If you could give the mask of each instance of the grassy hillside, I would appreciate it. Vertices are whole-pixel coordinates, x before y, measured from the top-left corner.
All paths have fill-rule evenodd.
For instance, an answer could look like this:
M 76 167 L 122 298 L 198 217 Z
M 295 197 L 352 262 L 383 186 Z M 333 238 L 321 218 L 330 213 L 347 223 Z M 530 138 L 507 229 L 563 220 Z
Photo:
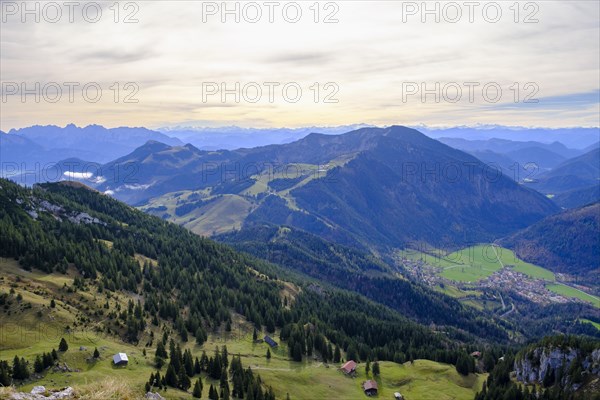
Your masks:
M 586 323 L 590 324 L 600 331 L 600 323 L 595 322 L 587 319 L 581 319 L 580 321 L 584 323 Z
M 112 377 L 124 380 L 140 393 L 150 373 L 154 371 L 152 354 L 142 355 L 144 346 L 127 343 L 112 335 L 97 331 L 98 322 L 94 316 L 96 312 L 104 310 L 103 304 L 107 300 L 114 309 L 118 304 L 125 307 L 133 295 L 118 294 L 106 299 L 106 293 L 102 294 L 95 291 L 69 291 L 73 286 L 74 278 L 80 276 L 73 268 L 66 274 L 56 273 L 48 274 L 37 270 L 31 271 L 23 270 L 14 260 L 2 258 L 0 262 L 0 293 L 8 293 L 11 289 L 15 291 L 15 296 L 22 295 L 22 300 L 4 308 L 0 314 L 0 324 L 3 328 L 0 340 L 0 360 L 12 361 L 15 355 L 23 357 L 33 365 L 35 356 L 58 348 L 59 340 L 64 337 L 69 345 L 69 350 L 60 354 L 59 361 L 60 365 L 67 364 L 71 372 L 56 371 L 50 370 L 42 374 L 41 378 L 19 386 L 19 390 L 29 391 L 34 385 L 42 385 L 53 388 L 77 385 L 85 385 Z M 112 356 L 118 352 L 127 352 L 131 362 L 126 368 L 118 368 L 112 365 Z M 97 347 L 101 355 L 98 360 L 93 360 L 93 352 Z M 56 304 L 54 308 L 50 307 L 51 299 L 55 299 Z M 80 350 L 81 345 L 87 349 Z M 89 317 L 95 319 L 88 322 Z M 149 340 L 149 334 L 144 337 Z
M 145 383 L 154 371 L 154 348 L 145 346 L 151 332 L 159 338 L 162 328 L 151 326 L 138 345 L 124 342 L 118 338 L 95 330 L 96 323 L 81 324 L 80 320 L 93 310 L 102 309 L 107 294 L 94 291 L 69 293 L 63 286 L 72 287 L 77 272 L 72 269 L 66 274 L 22 270 L 13 259 L 0 259 L 0 293 L 6 293 L 12 288 L 24 297 L 20 302 L 0 312 L 0 322 L 3 328 L 0 340 L 0 360 L 12 361 L 15 355 L 23 357 L 32 363 L 36 355 L 58 347 L 59 338 L 65 337 L 70 348 L 59 356 L 60 365 L 66 364 L 71 371 L 45 371 L 40 377 L 16 388 L 27 392 L 37 385 L 53 388 L 72 386 L 80 393 L 99 390 L 98 382 L 114 379 L 141 397 Z M 359 384 L 365 379 L 364 363 L 359 366 L 357 378 L 347 377 L 337 369 L 339 364 L 328 364 L 317 358 L 296 362 L 290 360 L 286 342 L 280 342 L 280 346 L 272 351 L 271 360 L 266 358 L 267 344 L 252 342 L 253 326 L 240 316 L 235 316 L 231 333 L 224 331 L 211 335 L 202 346 L 190 341 L 183 346 L 197 355 L 204 351 L 210 354 L 216 346 L 226 345 L 230 354 L 240 355 L 244 365 L 250 367 L 272 386 L 278 398 L 284 398 L 288 392 L 293 399 L 335 398 L 358 399 L 364 398 Z M 425 360 L 417 360 L 413 363 L 398 364 L 391 362 L 381 362 L 381 375 L 377 380 L 380 386 L 380 396 L 387 396 L 396 391 L 401 391 L 410 399 L 472 399 L 475 392 L 481 388 L 485 375 L 460 376 L 453 366 Z M 191 393 L 172 388 L 159 393 L 169 399 L 191 399 Z M 111 363 L 112 355 L 118 352 L 126 352 L 130 361 L 126 367 L 116 367 Z M 109 300 L 110 305 L 123 304 L 136 296 L 132 294 L 119 294 Z M 219 384 L 203 374 L 205 397 L 210 383 Z M 91 356 L 97 347 L 101 357 L 96 360 Z M 52 298 L 57 299 L 55 308 L 48 306 Z M 69 332 L 64 331 L 66 326 L 72 327 Z M 91 311 L 84 312 L 87 306 Z
M 441 399 L 448 400 L 472 399 L 477 391 L 481 390 L 486 375 L 471 374 L 467 377 L 459 375 L 453 367 L 448 365 L 425 360 L 416 360 L 413 365 L 409 362 L 401 365 L 389 362 L 380 362 L 381 376 L 375 378 L 379 387 L 378 398 L 393 399 L 393 392 L 400 392 L 408 399 L 437 400 Z M 363 364 L 357 368 L 357 376 L 353 378 L 347 377 L 333 366 L 327 367 L 317 364 L 313 364 L 300 369 L 295 369 L 271 371 L 260 369 L 261 376 L 274 385 L 275 391 L 281 398 L 285 398 L 286 393 L 290 393 L 291 399 L 363 399 L 367 398 L 362 391 L 361 385 L 365 380 L 374 378 L 371 372 L 367 378 Z

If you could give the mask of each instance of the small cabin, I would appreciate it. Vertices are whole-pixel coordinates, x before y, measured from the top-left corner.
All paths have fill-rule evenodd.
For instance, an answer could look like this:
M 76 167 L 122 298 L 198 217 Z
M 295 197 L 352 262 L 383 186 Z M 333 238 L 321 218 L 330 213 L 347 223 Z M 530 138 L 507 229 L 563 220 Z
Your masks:
M 366 395 L 369 396 L 373 396 L 377 395 L 378 387 L 377 382 L 373 380 L 368 380 L 363 383 L 363 389 Z
M 481 356 L 481 352 L 477 351 L 475 351 L 471 353 L 471 356 L 475 358 L 480 358 Z
M 357 365 L 355 361 L 351 360 L 350 360 L 345 363 L 345 365 L 344 363 L 340 369 L 346 374 L 348 375 L 353 374 L 356 370 Z
M 113 363 L 118 366 L 123 366 L 128 364 L 128 358 L 126 354 L 127 353 L 118 353 L 113 356 Z
M 278 346 L 278 343 L 269 336 L 264 336 L 264 342 L 265 342 L 272 348 L 274 348 Z
M 394 395 L 395 400 L 404 400 L 404 398 L 401 393 L 397 392 L 395 392 Z

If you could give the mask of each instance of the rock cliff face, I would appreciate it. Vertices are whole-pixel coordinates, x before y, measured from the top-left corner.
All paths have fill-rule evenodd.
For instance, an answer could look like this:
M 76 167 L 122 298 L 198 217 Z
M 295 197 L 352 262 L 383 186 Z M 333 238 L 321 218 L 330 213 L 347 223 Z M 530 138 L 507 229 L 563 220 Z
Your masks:
M 581 382 L 582 376 L 587 375 L 594 375 L 600 378 L 600 348 L 593 351 L 585 355 L 578 349 L 571 348 L 551 347 L 538 347 L 528 351 L 516 358 L 514 368 L 517 380 L 527 384 L 553 384 L 558 378 L 562 387 L 569 388 L 573 390 L 577 390 Z

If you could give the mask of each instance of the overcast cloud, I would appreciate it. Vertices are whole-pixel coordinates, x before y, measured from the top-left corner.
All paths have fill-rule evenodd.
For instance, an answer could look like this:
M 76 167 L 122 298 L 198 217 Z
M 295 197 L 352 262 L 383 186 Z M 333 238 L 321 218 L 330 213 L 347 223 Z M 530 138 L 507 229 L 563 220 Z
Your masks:
M 221 2 L 165 1 L 120 2 L 119 23 L 115 23 L 111 2 L 102 2 L 102 16 L 97 24 L 83 20 L 81 6 L 74 11 L 74 22 L 70 24 L 64 3 L 56 2 L 64 12 L 59 23 L 49 23 L 42 12 L 46 2 L 40 3 L 40 23 L 30 14 L 24 24 L 21 2 L 2 1 L 0 68 L 3 93 L 0 127 L 3 131 L 34 124 L 101 124 L 109 127 L 126 125 L 155 127 L 177 125 L 184 121 L 211 121 L 212 125 L 271 126 L 343 125 L 356 123 L 389 124 L 470 125 L 480 123 L 532 126 L 599 126 L 600 88 L 600 10 L 598 1 L 544 2 L 520 2 L 517 24 L 510 2 L 499 2 L 503 15 L 497 23 L 488 22 L 483 14 L 484 1 L 473 12 L 474 23 L 469 23 L 468 8 L 458 0 L 463 16 L 456 24 L 443 19 L 455 17 L 454 8 L 440 2 L 440 23 L 431 14 L 423 24 L 420 10 L 414 15 L 402 15 L 423 3 L 356 1 L 321 2 L 317 24 L 312 2 L 298 2 L 303 15 L 296 24 L 285 21 L 282 9 L 290 2 L 280 2 L 273 14 L 275 22 L 268 23 L 268 8 L 263 1 L 256 3 L 264 15 L 256 24 L 244 19 L 240 2 L 240 23 L 234 22 L 234 15 L 209 15 L 203 12 L 223 7 Z M 27 94 L 24 104 L 10 83 L 25 84 L 32 89 L 36 84 L 80 82 L 71 103 L 65 86 L 60 100 L 54 103 Z M 262 88 L 262 95 L 255 104 L 255 85 L 249 85 L 238 103 L 231 93 L 222 102 L 220 93 L 208 96 L 205 90 L 224 83 L 232 90 L 238 81 L 241 88 L 254 81 Z M 454 103 L 443 97 L 437 103 L 432 93 L 422 101 L 420 94 L 406 95 L 406 90 L 426 84 L 428 89 L 434 89 L 437 81 L 452 101 L 456 97 L 456 86 L 461 86 L 462 96 Z M 96 104 L 82 98 L 81 85 L 96 81 L 102 88 L 102 97 Z M 303 93 L 295 104 L 283 97 L 282 86 L 296 81 Z M 485 99 L 480 89 L 491 82 L 502 87 L 502 95 L 496 103 Z M 471 103 L 466 82 L 478 83 Z M 265 82 L 275 83 L 272 103 Z M 138 23 L 122 23 L 131 12 Z M 323 23 L 323 19 L 330 14 L 338 23 Z M 248 18 L 254 18 L 256 8 L 246 8 Z M 294 6 L 288 6 L 288 19 L 295 16 Z M 495 9 L 488 7 L 487 19 L 493 19 Z M 126 94 L 138 103 L 124 103 Z M 526 95 L 539 102 L 523 103 Z M 524 23 L 528 15 L 539 22 Z M 115 103 L 116 86 L 120 96 Z M 515 104 L 516 87 L 520 97 Z M 36 2 L 27 2 L 33 10 Z M 319 89 L 316 103 L 316 81 Z

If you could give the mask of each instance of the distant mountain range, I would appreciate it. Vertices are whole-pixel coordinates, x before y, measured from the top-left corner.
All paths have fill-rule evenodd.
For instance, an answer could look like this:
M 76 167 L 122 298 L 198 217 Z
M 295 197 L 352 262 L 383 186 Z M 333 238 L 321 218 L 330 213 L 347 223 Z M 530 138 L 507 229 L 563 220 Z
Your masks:
M 158 131 L 172 137 L 176 137 L 185 142 L 189 143 L 202 150 L 232 150 L 242 148 L 250 148 L 275 144 L 283 144 L 295 141 L 315 132 L 326 134 L 341 134 L 364 127 L 368 127 L 370 125 L 361 124 L 344 126 L 330 127 L 277 128 L 270 129 L 268 128 L 261 129 L 257 128 L 243 128 L 234 126 L 213 128 L 209 127 L 181 127 L 159 128 Z
M 187 127 L 181 126 L 158 128 L 157 131 L 190 143 L 199 148 L 205 150 L 248 148 L 272 144 L 280 144 L 289 143 L 300 139 L 311 133 L 334 134 L 340 134 L 366 127 L 376 127 L 368 124 L 349 125 L 332 127 L 274 128 L 244 128 L 235 126 L 219 127 Z M 600 134 L 598 128 L 585 128 L 581 127 L 565 128 L 542 128 L 516 127 L 496 125 L 466 126 L 444 128 L 430 127 L 419 125 L 410 127 L 418 130 L 428 136 L 434 138 L 461 138 L 469 140 L 503 139 L 515 142 L 528 142 L 533 141 L 548 144 L 559 142 L 570 148 L 581 150 L 598 142 Z M 562 154 L 568 158 L 574 155 Z
M 517 141 L 485 137 L 494 134 L 514 137 L 525 134 L 523 130 L 502 127 L 480 128 L 425 129 L 430 136 L 443 135 L 438 141 L 407 127 L 372 128 L 366 127 L 342 134 L 337 134 L 347 127 L 325 128 L 327 133 L 306 133 L 313 129 L 245 130 L 238 128 L 171 129 L 158 132 L 142 128 L 105 128 L 93 125 L 83 128 L 69 125 L 64 128 L 34 126 L 0 135 L 3 168 L 13 162 L 53 161 L 41 177 L 31 174 L 16 177 L 22 183 L 68 179 L 79 180 L 119 199 L 181 224 L 202 235 L 222 233 L 250 224 L 263 223 L 292 226 L 340 243 L 365 248 L 376 246 L 402 246 L 411 241 L 426 241 L 432 244 L 470 243 L 491 240 L 525 227 L 559 210 L 550 200 L 525 186 L 549 195 L 561 207 L 575 207 L 599 200 L 598 179 L 599 144 L 591 140 L 595 129 L 546 130 L 549 136 L 543 141 Z M 178 135 L 209 147 L 217 140 L 226 145 L 276 141 L 292 142 L 251 148 L 206 150 L 167 135 Z M 532 159 L 541 168 L 533 171 L 522 167 Z M 579 137 L 578 148 L 569 148 L 563 143 Z M 486 163 L 501 167 L 502 177 Z M 548 141 L 556 136 L 566 134 L 558 141 Z M 470 139 L 455 137 L 462 133 Z M 534 137 L 542 131 L 534 128 Z
M 462 138 L 441 138 L 437 140 L 450 146 L 467 152 L 487 163 L 498 166 L 506 174 L 516 180 L 521 180 L 533 176 L 538 176 L 542 173 L 551 169 L 568 159 L 583 154 L 585 150 L 572 149 L 559 142 L 545 143 L 533 141 L 517 141 L 495 138 L 484 140 L 469 140 Z
M 275 128 L 206 127 L 170 127 L 155 129 L 121 127 L 108 129 L 97 125 L 81 127 L 70 124 L 64 127 L 37 125 L 19 129 L 12 129 L 6 134 L 0 131 L 0 162 L 35 162 L 44 163 L 57 162 L 66 158 L 77 157 L 88 161 L 104 163 L 125 155 L 152 139 L 173 146 L 189 143 L 202 150 L 231 150 L 276 144 L 284 144 L 299 140 L 312 133 L 335 135 L 370 126 L 363 124 L 331 127 Z M 517 142 L 530 143 L 536 146 L 540 143 L 547 145 L 548 150 L 558 154 L 566 159 L 575 156 L 574 151 L 598 144 L 598 129 L 588 128 L 555 129 L 539 128 L 516 128 L 497 126 L 438 128 L 417 127 L 420 131 L 433 138 L 444 138 L 445 143 L 465 151 L 488 150 L 505 154 L 498 147 L 498 137 L 523 149 Z M 478 146 L 477 141 L 491 139 L 492 148 L 463 148 L 463 144 L 469 141 Z M 467 139 L 462 141 L 446 142 L 457 138 Z
M 99 173 L 87 178 L 97 189 L 188 227 L 198 233 L 209 235 L 256 223 L 287 224 L 335 242 L 364 248 L 406 245 L 409 241 L 424 241 L 434 244 L 463 244 L 493 239 L 522 228 L 559 210 L 550 200 L 536 192 L 519 185 L 511 179 L 489 171 L 486 165 L 474 157 L 436 141 L 410 128 L 396 126 L 388 128 L 364 128 L 341 135 L 311 134 L 293 143 L 230 151 L 202 151 L 191 145 L 171 146 L 152 140 L 126 156 L 101 166 Z
M 98 125 L 92 125 L 82 128 L 71 124 L 64 127 L 52 126 L 32 126 L 27 128 L 11 130 L 7 133 L 0 132 L 0 161 L 2 165 L 2 171 L 6 173 L 7 169 L 12 167 L 6 164 L 13 163 L 28 171 L 34 170 L 36 163 L 41 164 L 40 168 L 47 167 L 54 163 L 70 158 L 77 158 L 95 163 L 105 163 L 130 152 L 150 140 L 156 140 L 171 145 L 178 145 L 183 144 L 180 140 L 145 128 L 134 128 L 124 127 L 108 129 Z
M 519 141 L 504 139 L 494 138 L 483 140 L 471 140 L 463 138 L 441 137 L 438 140 L 452 147 L 465 151 L 478 151 L 487 150 L 502 154 L 518 154 L 518 152 L 529 149 L 541 149 L 559 156 L 563 159 L 574 157 L 583 153 L 586 150 L 574 149 L 569 148 L 559 141 L 555 141 L 551 143 L 547 143 L 529 140 L 525 141 Z
M 600 143 L 597 142 L 583 149 L 571 149 L 558 142 L 549 143 L 533 142 L 518 142 L 502 139 L 474 140 L 468 140 L 461 138 L 439 138 L 442 142 L 471 154 L 493 167 L 498 168 L 506 175 L 519 182 L 524 184 L 552 197 L 553 201 L 560 206 L 566 208 L 578 207 L 596 201 L 600 200 Z
M 426 127 L 416 127 L 423 133 L 433 138 L 460 138 L 472 140 L 503 139 L 520 142 L 525 142 L 532 141 L 546 143 L 559 142 L 570 148 L 583 150 L 587 147 L 598 143 L 600 135 L 600 128 L 584 128 L 580 127 L 568 128 L 538 128 L 516 127 L 493 125 L 482 125 L 484 126 L 468 127 L 434 128 Z
M 577 157 L 566 160 L 550 170 L 542 173 L 532 179 L 524 181 L 524 184 L 552 198 L 555 203 L 564 208 L 571 208 L 583 206 L 600 200 L 600 148 L 594 145 L 591 150 Z
M 542 174 L 528 185 L 544 193 L 554 194 L 561 193 L 578 189 L 583 189 L 600 185 L 600 147 L 574 158 L 565 161 L 550 171 Z

